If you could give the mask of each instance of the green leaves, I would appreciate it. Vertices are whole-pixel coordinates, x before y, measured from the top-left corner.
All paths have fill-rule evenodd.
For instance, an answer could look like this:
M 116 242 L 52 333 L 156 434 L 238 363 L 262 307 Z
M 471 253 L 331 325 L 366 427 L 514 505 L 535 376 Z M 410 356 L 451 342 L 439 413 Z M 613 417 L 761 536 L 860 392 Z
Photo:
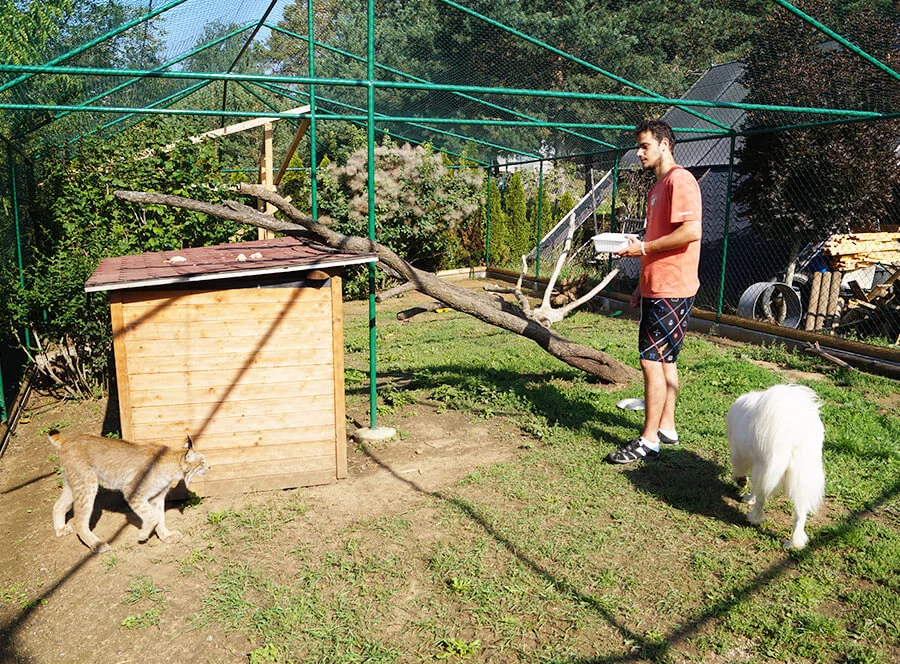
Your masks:
M 102 258 L 106 257 L 220 243 L 241 235 L 245 229 L 236 223 L 207 219 L 205 215 L 158 206 L 136 207 L 117 200 L 112 192 L 122 189 L 173 192 L 218 203 L 222 182 L 215 150 L 206 145 L 194 145 L 178 138 L 195 133 L 194 125 L 182 121 L 148 120 L 119 135 L 105 138 L 86 137 L 67 153 L 61 151 L 43 160 L 34 208 L 36 218 L 32 256 L 21 286 L 12 272 L 3 276 L 3 289 L 12 293 L 13 328 L 30 328 L 43 342 L 59 342 L 65 338 L 84 364 L 80 389 L 91 392 L 107 383 L 106 372 L 112 344 L 107 297 L 84 293 L 84 285 Z

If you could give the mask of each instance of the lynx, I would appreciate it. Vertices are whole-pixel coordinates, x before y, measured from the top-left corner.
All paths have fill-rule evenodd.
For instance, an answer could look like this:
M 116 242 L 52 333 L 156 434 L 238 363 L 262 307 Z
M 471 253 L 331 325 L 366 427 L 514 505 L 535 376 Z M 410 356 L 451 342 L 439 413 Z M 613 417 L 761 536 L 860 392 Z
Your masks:
M 146 542 L 154 530 L 163 542 L 169 543 L 180 539 L 180 533 L 166 529 L 164 517 L 164 500 L 171 487 L 180 480 L 184 480 L 186 487 L 196 477 L 205 474 L 209 468 L 204 455 L 193 450 L 193 444 L 189 435 L 183 448 L 178 450 L 158 444 L 140 444 L 88 434 L 75 435 L 70 438 L 54 429 L 48 433 L 49 441 L 60 450 L 59 457 L 64 481 L 62 491 L 53 508 L 53 524 L 57 537 L 76 532 L 81 540 L 96 553 L 108 551 L 110 547 L 90 530 L 90 521 L 98 486 L 123 492 L 125 499 L 142 521 L 138 537 L 139 542 Z M 74 506 L 74 528 L 66 522 L 67 512 Z

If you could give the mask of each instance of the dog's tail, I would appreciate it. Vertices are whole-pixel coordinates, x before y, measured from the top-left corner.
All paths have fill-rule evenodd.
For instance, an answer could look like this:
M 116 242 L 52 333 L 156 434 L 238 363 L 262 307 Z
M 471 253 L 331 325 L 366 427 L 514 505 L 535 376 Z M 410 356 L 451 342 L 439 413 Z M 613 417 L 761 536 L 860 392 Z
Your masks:
M 63 441 L 63 436 L 61 432 L 56 429 L 51 429 L 47 434 L 49 440 L 51 444 L 57 448 L 60 448 Z
M 780 385 L 765 392 L 760 400 L 759 409 L 761 415 L 757 433 L 768 454 L 768 463 L 759 475 L 758 486 L 768 494 L 781 488 L 794 506 L 796 512 L 814 513 L 824 498 L 825 479 L 822 461 L 822 450 L 824 430 L 819 414 L 820 401 L 811 389 L 800 385 Z M 757 483 L 757 473 L 753 474 L 754 483 Z

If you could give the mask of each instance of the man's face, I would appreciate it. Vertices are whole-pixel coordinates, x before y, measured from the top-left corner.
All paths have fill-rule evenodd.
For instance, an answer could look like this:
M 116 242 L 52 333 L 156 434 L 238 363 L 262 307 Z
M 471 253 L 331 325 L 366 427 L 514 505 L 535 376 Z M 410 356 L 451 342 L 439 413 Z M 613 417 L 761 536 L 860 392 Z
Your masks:
M 639 135 L 637 143 L 637 154 L 642 166 L 646 170 L 653 170 L 659 162 L 661 158 L 661 143 L 655 139 L 651 131 L 644 131 Z M 667 138 L 662 140 L 667 142 Z

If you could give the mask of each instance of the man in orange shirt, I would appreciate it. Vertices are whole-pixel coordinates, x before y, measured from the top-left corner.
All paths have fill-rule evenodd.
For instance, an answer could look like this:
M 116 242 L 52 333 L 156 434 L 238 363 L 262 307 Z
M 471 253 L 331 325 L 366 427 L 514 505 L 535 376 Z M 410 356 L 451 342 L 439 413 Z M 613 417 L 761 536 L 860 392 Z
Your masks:
M 641 261 L 639 283 L 631 298 L 631 307 L 641 306 L 639 333 L 640 362 L 644 380 L 644 425 L 641 435 L 608 455 L 607 461 L 622 464 L 659 456 L 659 443 L 674 444 L 679 443 L 674 418 L 676 397 L 679 383 L 676 362 L 689 321 L 694 298 L 699 287 L 698 273 L 702 224 L 702 206 L 699 186 L 692 174 L 675 162 L 673 153 L 675 141 L 671 127 L 662 120 L 645 120 L 635 128 L 638 157 L 644 169 L 654 171 L 656 182 L 648 194 L 646 232 L 644 240 L 632 238 L 626 248 L 616 253 L 620 256 L 639 257 Z

